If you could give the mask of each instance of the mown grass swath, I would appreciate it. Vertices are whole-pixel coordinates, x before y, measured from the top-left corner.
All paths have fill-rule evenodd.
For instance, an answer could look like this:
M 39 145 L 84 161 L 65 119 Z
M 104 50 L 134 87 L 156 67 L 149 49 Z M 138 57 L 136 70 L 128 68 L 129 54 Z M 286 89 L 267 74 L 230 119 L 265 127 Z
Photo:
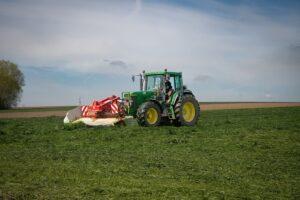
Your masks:
M 163 199 L 167 198 L 192 199 L 207 198 L 252 199 L 299 199 L 300 171 L 300 107 L 295 107 L 287 108 L 211 111 L 204 111 L 196 127 L 180 127 L 166 126 L 154 128 L 145 128 L 137 126 L 97 128 L 92 128 L 80 125 L 74 126 L 64 126 L 60 117 L 5 120 L 0 120 L 0 195 L 16 198 L 41 199 L 71 198 L 86 199 L 96 198 L 143 199 Z

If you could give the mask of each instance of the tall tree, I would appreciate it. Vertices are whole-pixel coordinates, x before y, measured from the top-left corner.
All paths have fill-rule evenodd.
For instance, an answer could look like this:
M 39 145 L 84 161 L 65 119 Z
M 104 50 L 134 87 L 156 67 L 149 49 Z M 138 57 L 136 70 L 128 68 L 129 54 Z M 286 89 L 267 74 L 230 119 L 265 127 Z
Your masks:
M 20 99 L 22 92 L 22 86 L 24 86 L 24 76 L 22 72 L 19 69 L 17 65 L 9 61 L 4 60 L 0 60 L 0 109 L 4 109 L 9 108 L 16 106 Z

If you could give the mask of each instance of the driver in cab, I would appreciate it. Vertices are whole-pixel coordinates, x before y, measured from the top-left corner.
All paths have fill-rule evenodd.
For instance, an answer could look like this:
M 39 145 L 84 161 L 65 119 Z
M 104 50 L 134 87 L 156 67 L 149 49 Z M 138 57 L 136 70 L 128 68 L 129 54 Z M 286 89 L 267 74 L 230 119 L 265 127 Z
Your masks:
M 172 88 L 172 85 L 170 81 L 169 82 L 169 78 L 166 78 L 165 84 L 166 92 L 166 104 L 169 105 L 171 100 L 171 97 L 174 91 Z

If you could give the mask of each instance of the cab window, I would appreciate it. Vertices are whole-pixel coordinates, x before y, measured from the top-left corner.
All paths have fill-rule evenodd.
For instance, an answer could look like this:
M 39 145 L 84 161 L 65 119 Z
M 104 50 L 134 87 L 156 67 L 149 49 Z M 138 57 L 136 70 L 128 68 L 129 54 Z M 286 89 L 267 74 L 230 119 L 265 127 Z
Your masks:
M 162 76 L 147 76 L 146 79 L 147 79 L 146 90 L 149 91 L 153 91 L 154 89 L 159 90 L 161 87 L 162 80 Z
M 173 89 L 175 89 L 175 81 L 174 76 L 171 76 L 169 79 L 169 80 L 171 84 Z
M 175 76 L 175 90 L 177 91 L 181 89 L 181 84 L 182 86 L 181 81 L 181 80 L 180 76 Z

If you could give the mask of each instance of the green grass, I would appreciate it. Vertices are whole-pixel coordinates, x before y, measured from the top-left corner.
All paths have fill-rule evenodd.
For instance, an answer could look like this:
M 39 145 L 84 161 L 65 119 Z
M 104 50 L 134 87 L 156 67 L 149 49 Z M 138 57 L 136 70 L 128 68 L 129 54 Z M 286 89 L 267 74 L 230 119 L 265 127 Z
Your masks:
M 128 127 L 93 128 L 82 126 L 64 126 L 60 117 L 26 119 L 0 120 L 0 197 L 23 199 L 196 199 L 300 199 L 300 107 L 289 108 L 276 108 L 212 111 L 207 111 L 202 113 L 201 119 L 196 127 L 177 127 L 167 126 L 155 128 L 145 128 L 136 126 Z

